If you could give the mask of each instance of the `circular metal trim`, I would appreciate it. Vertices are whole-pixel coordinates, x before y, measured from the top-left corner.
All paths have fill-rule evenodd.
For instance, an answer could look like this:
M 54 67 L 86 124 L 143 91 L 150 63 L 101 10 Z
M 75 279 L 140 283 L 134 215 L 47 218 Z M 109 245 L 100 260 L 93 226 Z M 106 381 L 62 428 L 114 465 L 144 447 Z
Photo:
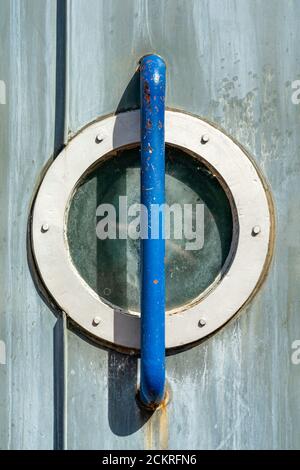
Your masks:
M 179 312 L 169 311 L 166 316 L 166 348 L 174 348 L 198 341 L 211 334 L 231 319 L 255 292 L 268 266 L 272 244 L 273 216 L 265 186 L 256 168 L 247 155 L 234 141 L 218 129 L 197 117 L 177 111 L 167 110 L 165 122 L 165 141 L 199 157 L 222 178 L 229 191 L 235 208 L 238 233 L 230 266 L 212 290 Z M 66 216 L 71 198 L 82 176 L 103 157 L 114 150 L 139 143 L 139 111 L 130 111 L 103 119 L 88 126 L 71 140 L 49 168 L 41 184 L 34 205 L 32 223 L 32 244 L 35 260 L 43 282 L 59 306 L 70 318 L 90 335 L 113 346 L 130 350 L 138 350 L 140 345 L 140 319 L 138 315 L 123 311 L 104 302 L 87 284 L 81 277 L 72 262 L 68 248 L 66 233 Z M 259 233 L 253 237 L 253 227 L 260 227 Z M 203 146 L 202 135 L 208 136 L 208 140 Z M 204 317 L 206 323 L 199 328 L 199 323 Z M 101 135 L 101 141 L 96 137 Z

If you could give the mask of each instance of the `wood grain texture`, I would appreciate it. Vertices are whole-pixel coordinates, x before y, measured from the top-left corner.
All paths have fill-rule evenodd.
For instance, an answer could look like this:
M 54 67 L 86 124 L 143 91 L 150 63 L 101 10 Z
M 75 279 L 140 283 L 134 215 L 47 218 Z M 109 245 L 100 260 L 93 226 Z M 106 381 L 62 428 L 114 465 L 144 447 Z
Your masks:
M 150 52 L 157 52 L 166 59 L 168 67 L 167 105 L 204 116 L 222 126 L 250 151 L 269 179 L 276 203 L 278 223 L 276 252 L 271 272 L 260 293 L 240 317 L 208 341 L 193 349 L 167 358 L 167 375 L 172 395 L 171 403 L 167 408 L 169 449 L 195 448 L 202 449 L 298 448 L 300 411 L 297 394 L 300 383 L 300 369 L 290 364 L 291 342 L 300 336 L 300 324 L 297 318 L 300 295 L 296 287 L 299 277 L 299 246 L 297 214 L 299 203 L 296 188 L 300 181 L 299 152 L 299 109 L 291 103 L 291 82 L 299 77 L 300 63 L 297 48 L 300 38 L 297 18 L 300 12 L 300 2 L 278 0 L 258 1 L 211 0 L 117 1 L 77 1 L 71 3 L 69 55 L 70 65 L 69 100 L 69 124 L 71 134 L 97 116 L 115 111 L 119 105 L 131 107 L 135 106 L 132 92 L 125 91 L 141 55 Z M 131 387 L 125 379 L 121 384 L 118 377 L 131 376 L 136 360 L 119 356 L 112 362 L 108 357 L 115 355 L 89 345 L 72 334 L 70 338 L 69 366 L 74 375 L 69 383 L 68 448 L 125 448 L 161 447 L 162 437 L 161 416 L 154 416 L 138 429 L 136 425 L 136 410 L 133 406 L 131 420 L 126 409 L 133 397 L 122 393 L 122 383 L 131 394 Z M 111 421 L 112 399 L 120 393 L 123 401 L 114 411 L 115 418 Z M 108 364 L 114 365 L 108 372 Z
M 213 337 L 193 349 L 168 357 L 167 376 L 172 398 L 168 406 L 151 417 L 140 411 L 135 402 L 138 364 L 136 358 L 105 350 L 92 344 L 75 331 L 68 331 L 68 366 L 67 445 L 70 449 L 134 449 L 140 448 L 199 449 L 299 449 L 300 435 L 300 367 L 291 364 L 292 342 L 300 337 L 300 269 L 299 219 L 300 201 L 298 191 L 300 180 L 300 107 L 293 104 L 291 82 L 300 78 L 299 29 L 300 2 L 292 0 L 68 0 L 67 94 L 66 99 L 68 131 L 71 135 L 95 118 L 114 111 L 137 106 L 136 82 L 132 79 L 139 59 L 144 53 L 155 52 L 166 58 L 168 69 L 167 105 L 204 116 L 222 126 L 248 150 L 263 170 L 271 185 L 276 206 L 277 226 L 276 250 L 270 274 L 260 292 L 242 314 Z M 34 185 L 43 165 L 53 152 L 55 110 L 55 22 L 56 2 L 32 0 L 2 1 L 0 18 L 3 44 L 0 79 L 6 80 L 8 88 L 8 105 L 0 105 L 1 121 L 1 290 L 1 337 L 7 344 L 7 366 L 0 365 L 0 394 L 1 448 L 44 448 L 53 446 L 54 415 L 53 380 L 53 329 L 56 319 L 36 294 L 27 265 L 25 243 L 28 208 Z
M 1 270 L 0 298 L 1 306 L 1 328 L 0 339 L 6 342 L 6 365 L 0 365 L 0 449 L 21 449 L 52 448 L 54 428 L 53 369 L 53 328 L 56 320 L 35 290 L 28 266 L 26 248 L 27 223 L 31 199 L 42 168 L 53 152 L 54 134 L 55 46 L 55 5 L 52 1 L 4 0 L 0 4 L 1 40 L 1 79 L 5 79 L 7 90 L 6 105 L 0 105 L 1 121 L 0 165 L 1 183 L 1 243 L 0 248 Z

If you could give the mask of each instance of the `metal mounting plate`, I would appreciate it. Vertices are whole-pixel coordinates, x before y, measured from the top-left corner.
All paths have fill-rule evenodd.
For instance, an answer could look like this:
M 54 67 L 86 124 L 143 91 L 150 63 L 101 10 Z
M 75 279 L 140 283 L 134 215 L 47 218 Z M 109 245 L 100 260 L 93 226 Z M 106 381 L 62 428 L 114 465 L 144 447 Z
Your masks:
M 229 261 L 220 278 L 207 294 L 179 311 L 166 312 L 166 348 L 176 348 L 198 341 L 217 330 L 234 316 L 260 286 L 269 265 L 273 244 L 274 219 L 271 198 L 266 185 L 252 161 L 243 149 L 224 133 L 204 120 L 182 112 L 167 110 L 165 124 L 165 141 L 199 157 L 220 179 L 231 201 L 234 218 L 234 234 Z M 140 124 L 138 111 L 131 111 L 107 117 L 86 127 L 71 140 L 49 168 L 41 184 L 34 204 L 32 224 L 32 247 L 37 266 L 43 282 L 58 305 L 72 320 L 89 334 L 110 345 L 127 350 L 138 350 L 140 345 L 140 318 L 138 314 L 123 311 L 104 302 L 85 282 L 74 267 L 69 252 L 66 234 L 66 220 L 71 199 L 80 180 L 99 160 L 114 150 L 139 143 Z

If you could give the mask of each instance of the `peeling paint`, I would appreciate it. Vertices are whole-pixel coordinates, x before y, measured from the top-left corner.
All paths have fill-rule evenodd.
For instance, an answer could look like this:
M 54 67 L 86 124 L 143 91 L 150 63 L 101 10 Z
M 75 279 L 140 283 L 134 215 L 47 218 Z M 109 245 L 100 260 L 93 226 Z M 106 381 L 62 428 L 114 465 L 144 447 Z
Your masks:
M 111 360 L 111 352 L 96 346 L 72 331 L 68 332 L 69 358 L 68 446 L 72 449 L 126 449 L 167 447 L 171 449 L 298 449 L 300 440 L 300 368 L 289 364 L 290 346 L 299 336 L 299 229 L 300 139 L 300 108 L 292 104 L 290 84 L 299 77 L 300 1 L 219 0 L 184 2 L 180 0 L 118 0 L 111 2 L 100 0 L 78 0 L 69 3 L 69 102 L 67 110 L 71 135 L 97 117 L 116 111 L 139 59 L 145 53 L 155 51 L 166 57 L 169 72 L 167 105 L 203 116 L 222 126 L 245 146 L 265 172 L 272 188 L 277 209 L 278 230 L 274 264 L 264 287 L 240 317 L 216 335 L 193 349 L 168 357 L 167 371 L 174 397 L 167 410 L 168 427 L 157 413 L 146 421 L 134 401 L 136 379 L 136 360 L 131 358 Z M 7 367 L 0 367 L 1 415 L 0 448 L 53 448 L 53 424 L 56 411 L 53 399 L 53 330 L 55 319 L 34 290 L 27 265 L 24 237 L 32 189 L 42 167 L 53 152 L 56 3 L 13 0 L 2 2 L 1 9 L 4 27 L 0 33 L 4 47 L 4 58 L 1 62 L 1 79 L 11 84 L 0 132 L 2 153 L 1 164 L 1 258 L 3 262 L 1 327 L 7 347 Z M 131 95 L 122 101 L 138 106 Z M 158 431 L 167 427 L 168 443 L 163 432 Z

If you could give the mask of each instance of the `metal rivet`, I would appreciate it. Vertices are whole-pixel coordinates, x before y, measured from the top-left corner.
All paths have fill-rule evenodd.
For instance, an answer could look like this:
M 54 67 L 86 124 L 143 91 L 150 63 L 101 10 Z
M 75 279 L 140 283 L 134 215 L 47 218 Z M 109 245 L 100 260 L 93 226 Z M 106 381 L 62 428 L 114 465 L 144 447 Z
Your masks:
M 200 327 L 204 327 L 206 324 L 206 320 L 203 318 L 201 318 L 198 323 L 199 328 Z
M 258 235 L 261 231 L 261 230 L 260 226 L 257 225 L 253 227 L 252 231 L 252 235 L 254 236 Z
M 204 134 L 201 138 L 201 143 L 204 144 L 208 143 L 209 139 L 209 136 L 206 134 Z
M 47 232 L 49 229 L 49 225 L 45 223 L 45 224 L 42 225 L 41 230 L 43 233 Z
M 93 323 L 94 326 L 100 325 L 99 324 L 101 320 L 100 317 L 96 316 L 95 318 L 94 316 Z
M 96 143 L 100 143 L 104 140 L 104 136 L 103 135 L 99 133 L 96 137 Z

